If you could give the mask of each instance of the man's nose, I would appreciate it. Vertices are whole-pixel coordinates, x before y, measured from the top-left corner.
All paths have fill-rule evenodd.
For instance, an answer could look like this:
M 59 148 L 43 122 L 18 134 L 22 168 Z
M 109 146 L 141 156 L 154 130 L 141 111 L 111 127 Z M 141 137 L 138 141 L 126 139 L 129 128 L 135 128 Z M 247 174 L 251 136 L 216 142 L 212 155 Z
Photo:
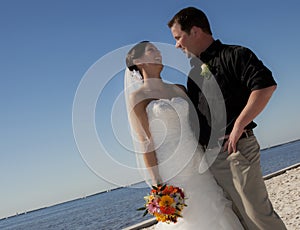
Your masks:
M 179 42 L 176 42 L 175 46 L 176 48 L 180 48 L 181 46 Z

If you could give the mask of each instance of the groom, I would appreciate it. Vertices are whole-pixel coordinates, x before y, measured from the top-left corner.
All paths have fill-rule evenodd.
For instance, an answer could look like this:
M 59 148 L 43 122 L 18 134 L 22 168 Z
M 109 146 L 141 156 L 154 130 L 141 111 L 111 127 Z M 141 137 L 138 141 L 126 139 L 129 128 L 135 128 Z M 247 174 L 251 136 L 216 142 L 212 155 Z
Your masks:
M 224 98 L 227 120 L 225 130 L 222 135 L 212 141 L 207 139 L 212 136 L 211 115 L 205 95 L 196 83 L 202 71 L 195 63 L 191 71 L 187 84 L 188 94 L 198 113 L 201 130 L 198 142 L 208 150 L 217 147 L 217 143 L 221 140 L 223 145 L 221 151 L 212 165 L 211 170 L 217 181 L 223 188 L 226 193 L 233 202 L 234 210 L 240 219 L 245 228 L 250 230 L 259 229 L 286 229 L 285 225 L 273 209 L 272 205 L 269 199 L 260 168 L 260 147 L 252 131 L 257 125 L 252 121 L 264 109 L 276 87 L 271 71 L 265 67 L 252 51 L 244 47 L 222 44 L 220 40 L 215 40 L 212 35 L 208 19 L 202 11 L 191 6 L 178 12 L 170 21 L 168 25 L 176 42 L 176 48 L 180 48 L 188 57 L 192 57 L 191 62 L 198 58 L 208 67 L 219 86 Z M 216 145 L 207 146 L 209 142 Z M 220 99 L 215 96 L 215 100 Z

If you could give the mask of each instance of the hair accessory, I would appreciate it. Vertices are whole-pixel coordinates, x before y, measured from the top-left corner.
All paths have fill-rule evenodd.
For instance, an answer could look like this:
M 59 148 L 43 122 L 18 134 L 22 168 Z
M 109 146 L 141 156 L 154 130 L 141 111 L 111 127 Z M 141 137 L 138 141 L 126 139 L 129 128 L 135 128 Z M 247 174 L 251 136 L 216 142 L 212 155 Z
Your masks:
M 143 79 L 139 71 L 135 70 L 131 71 L 131 73 L 132 77 L 139 80 L 143 80 Z

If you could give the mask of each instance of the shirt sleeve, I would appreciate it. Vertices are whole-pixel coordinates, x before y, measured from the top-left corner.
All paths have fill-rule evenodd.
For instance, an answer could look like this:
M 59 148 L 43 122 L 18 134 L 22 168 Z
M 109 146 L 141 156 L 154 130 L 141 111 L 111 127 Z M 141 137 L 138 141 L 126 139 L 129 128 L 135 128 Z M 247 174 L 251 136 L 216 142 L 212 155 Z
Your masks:
M 235 63 L 236 76 L 239 76 L 242 84 L 252 91 L 254 90 L 266 88 L 277 84 L 272 75 L 272 73 L 257 57 L 250 49 L 243 47 L 237 47 L 234 52 L 234 57 L 233 59 Z

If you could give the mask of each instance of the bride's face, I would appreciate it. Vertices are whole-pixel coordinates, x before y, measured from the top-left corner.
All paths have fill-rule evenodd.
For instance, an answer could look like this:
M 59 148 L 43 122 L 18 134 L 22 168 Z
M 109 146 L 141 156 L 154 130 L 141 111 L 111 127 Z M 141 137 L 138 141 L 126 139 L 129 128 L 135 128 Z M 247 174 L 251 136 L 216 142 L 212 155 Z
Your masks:
M 157 48 L 157 47 L 150 43 L 146 45 L 144 54 L 143 55 L 143 56 L 137 59 L 135 59 L 135 63 L 136 65 L 145 64 L 157 64 L 162 65 L 162 57 L 160 52 Z

